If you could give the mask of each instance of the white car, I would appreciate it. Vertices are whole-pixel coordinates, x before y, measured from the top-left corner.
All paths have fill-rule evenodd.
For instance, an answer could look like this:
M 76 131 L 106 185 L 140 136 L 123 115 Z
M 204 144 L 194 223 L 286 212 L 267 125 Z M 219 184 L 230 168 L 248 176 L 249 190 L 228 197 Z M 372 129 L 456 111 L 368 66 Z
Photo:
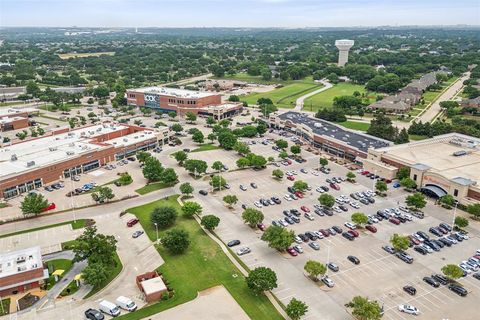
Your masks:
M 237 256 L 238 254 L 239 256 L 247 254 L 251 252 L 250 248 L 248 247 L 242 247 L 244 248 L 240 248 L 237 252 Z
M 398 310 L 405 313 L 415 315 L 419 315 L 420 313 L 420 311 L 415 307 L 410 305 L 404 304 L 402 304 L 398 306 Z
M 368 218 L 372 220 L 374 223 L 378 223 L 379 221 L 375 216 L 371 215 L 369 215 Z
M 321 280 L 323 282 L 330 288 L 334 287 L 335 284 L 333 280 L 331 279 L 326 275 L 322 277 Z
M 294 175 L 298 175 L 297 171 L 296 170 L 292 170 L 291 173 Z
M 299 244 L 303 243 L 303 242 L 299 236 L 295 236 L 294 239 L 295 242 Z
M 469 274 L 470 273 L 472 272 L 471 268 L 467 265 L 463 263 L 459 264 L 459 267 L 464 271 Z
M 357 202 L 350 202 L 350 206 L 356 209 L 359 209 L 360 206 L 359 205 Z
M 336 207 L 332 207 L 334 208 L 332 209 L 338 213 L 341 213 L 342 211 L 338 206 L 334 206 Z
M 288 201 L 292 201 L 292 199 L 290 195 L 286 194 L 284 197 L 284 199 Z
M 343 225 L 346 225 L 344 226 L 352 230 L 356 229 L 357 227 L 356 225 L 350 222 L 347 222 Z
M 287 227 L 289 224 L 283 219 L 281 219 L 277 221 L 284 227 Z
M 306 218 L 311 221 L 315 220 L 314 219 L 314 218 L 310 213 L 306 213 L 304 214 L 305 218 Z
M 302 247 L 298 245 L 294 245 L 293 248 L 296 252 L 300 253 L 300 254 L 304 252 Z
M 325 192 L 322 188 L 318 187 L 317 186 L 316 191 L 320 193 L 324 193 Z
M 260 202 L 256 201 L 255 200 L 254 204 L 256 207 L 260 208 L 264 207 L 263 206 Z

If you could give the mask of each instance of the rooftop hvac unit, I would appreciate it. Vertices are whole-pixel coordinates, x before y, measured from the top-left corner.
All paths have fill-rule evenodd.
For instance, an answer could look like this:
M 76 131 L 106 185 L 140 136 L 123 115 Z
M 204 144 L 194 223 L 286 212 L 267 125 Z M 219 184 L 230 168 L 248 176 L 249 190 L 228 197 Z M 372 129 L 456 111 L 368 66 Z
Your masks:
M 100 127 L 95 130 L 98 132 L 102 131 L 102 128 Z
M 74 147 L 75 145 L 76 144 L 72 142 L 71 144 L 70 142 L 68 146 L 70 147 Z
M 66 154 L 70 156 L 70 155 L 74 155 L 76 153 L 73 151 L 67 151 Z
M 31 167 L 35 165 L 35 161 L 28 161 L 27 163 L 27 167 Z
M 75 134 L 76 133 L 70 132 L 67 134 L 69 137 L 73 137 Z
M 128 139 L 127 138 L 123 138 L 124 143 L 125 142 L 128 142 Z
M 11 161 L 17 161 L 18 159 L 16 154 L 12 154 L 11 157 Z
M 57 147 L 49 147 L 49 151 L 51 151 L 52 152 L 57 150 Z

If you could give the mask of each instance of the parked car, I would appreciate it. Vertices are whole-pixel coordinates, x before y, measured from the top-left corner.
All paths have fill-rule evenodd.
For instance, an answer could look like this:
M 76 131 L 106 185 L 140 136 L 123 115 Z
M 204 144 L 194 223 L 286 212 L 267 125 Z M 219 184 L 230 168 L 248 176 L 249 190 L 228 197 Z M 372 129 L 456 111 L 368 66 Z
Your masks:
M 230 247 L 236 246 L 240 244 L 241 243 L 240 240 L 234 239 L 236 240 L 232 240 L 227 243 L 227 246 Z
M 111 316 L 116 317 L 119 315 L 120 315 L 120 309 L 113 303 L 109 301 L 105 300 L 104 300 L 99 303 L 99 307 L 100 311 Z
M 440 285 L 441 284 L 432 278 L 427 276 L 423 278 L 423 281 L 435 288 L 438 288 Z
M 450 284 L 449 286 L 448 284 L 448 289 L 454 292 L 458 295 L 463 297 L 467 296 L 468 292 L 466 289 L 458 285 L 454 284 Z
M 347 232 L 343 232 L 342 235 L 342 236 L 351 241 L 352 241 L 356 238 L 354 236 Z
M 289 247 L 288 249 L 287 247 L 287 252 L 292 256 L 297 256 L 298 254 L 298 253 L 293 247 Z
M 404 286 L 403 289 L 404 291 L 413 296 L 414 295 L 416 294 L 416 289 L 412 286 L 406 285 L 408 286 Z
M 207 196 L 208 194 L 209 193 L 205 190 L 200 190 L 199 193 L 200 194 L 204 196 Z
M 376 233 L 377 232 L 377 228 L 374 226 L 370 225 L 366 225 L 365 228 L 366 229 L 372 232 L 372 233 Z
M 52 210 L 56 209 L 56 205 L 55 203 L 51 203 L 49 204 L 44 208 L 40 211 L 45 212 L 51 210 Z
M 90 320 L 104 320 L 105 317 L 104 316 L 101 312 L 95 309 L 90 308 L 86 310 L 84 314 L 85 314 L 86 318 Z
M 401 304 L 398 306 L 398 310 L 405 313 L 415 315 L 419 315 L 420 313 L 420 312 L 416 307 L 406 304 Z
M 131 227 L 138 223 L 140 221 L 136 218 L 133 218 L 127 221 L 127 227 Z
M 382 249 L 391 254 L 393 254 L 397 251 L 394 248 L 388 245 L 386 245 L 382 247 Z
M 320 245 L 319 247 L 318 243 L 314 242 L 310 242 L 308 245 L 313 249 L 316 250 L 320 250 Z
M 330 288 L 334 287 L 335 284 L 333 280 L 331 279 L 326 275 L 321 278 L 321 281 Z
M 356 265 L 360 264 L 360 260 L 357 257 L 350 255 L 348 256 L 347 257 L 348 260 Z
M 132 300 L 127 297 L 123 296 L 119 296 L 116 300 L 115 302 L 117 306 L 123 309 L 131 312 L 136 310 L 137 309 L 137 305 Z
M 237 252 L 237 255 L 241 256 L 247 254 L 251 252 L 251 249 L 248 247 L 244 247 L 240 248 Z
M 327 264 L 327 267 L 331 270 L 335 272 L 338 272 L 339 270 L 339 266 L 334 263 L 331 262 Z

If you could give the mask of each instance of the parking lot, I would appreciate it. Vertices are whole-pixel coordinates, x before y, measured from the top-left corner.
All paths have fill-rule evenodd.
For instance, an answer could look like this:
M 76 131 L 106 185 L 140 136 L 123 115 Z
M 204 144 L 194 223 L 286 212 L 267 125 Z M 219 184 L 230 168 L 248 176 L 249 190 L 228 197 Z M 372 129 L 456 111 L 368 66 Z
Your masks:
M 303 199 L 288 201 L 284 199 L 288 187 L 295 183 L 284 178 L 280 181 L 273 179 L 270 172 L 277 167 L 269 165 L 266 170 L 258 171 L 244 170 L 222 174 L 232 188 L 199 199 L 207 209 L 216 210 L 223 221 L 216 231 L 225 242 L 238 238 L 243 243 L 234 250 L 247 245 L 253 252 L 240 257 L 249 267 L 268 266 L 276 271 L 279 278 L 279 286 L 274 292 L 283 303 L 288 303 L 293 296 L 308 303 L 310 310 L 305 319 L 316 319 L 327 310 L 331 319 L 345 318 L 345 305 L 356 295 L 366 296 L 383 306 L 386 319 L 406 319 L 411 316 L 398 311 L 398 304 L 411 304 L 420 309 L 420 317 L 425 319 L 468 318 L 478 297 L 479 281 L 469 276 L 459 280 L 469 292 L 467 297 L 461 298 L 444 286 L 434 288 L 422 281 L 423 277 L 438 273 L 443 266 L 450 263 L 457 264 L 471 256 L 480 248 L 478 230 L 470 229 L 470 239 L 424 256 L 411 249 L 407 251 L 414 259 L 413 264 L 408 264 L 383 250 L 382 246 L 389 244 L 390 238 L 395 232 L 406 236 L 421 230 L 433 236 L 427 229 L 442 222 L 452 223 L 452 212 L 429 203 L 424 210 L 425 218 L 394 225 L 386 219 L 373 225 L 379 230 L 375 233 L 360 229 L 360 236 L 353 241 L 349 241 L 339 234 L 316 240 L 320 247 L 318 251 L 314 250 L 306 243 L 300 244 L 304 252 L 295 257 L 271 249 L 260 239 L 262 232 L 245 226 L 241 218 L 242 204 L 255 208 L 254 202 L 276 196 L 283 202 L 279 205 L 271 205 L 258 208 L 265 216 L 264 222 L 268 227 L 273 221 L 285 218 L 283 210 L 296 209 L 301 213 L 300 222 L 286 226 L 297 234 L 338 226 L 345 231 L 344 223 L 350 220 L 351 213 L 362 212 L 368 215 L 374 214 L 379 210 L 398 207 L 403 204 L 407 193 L 389 185 L 388 197 L 383 198 L 376 195 L 374 204 L 365 205 L 360 203 L 358 210 L 348 206 L 348 212 L 334 212 L 333 216 L 320 216 L 314 213 L 314 204 L 318 204 L 320 193 L 314 190 L 319 186 L 327 185 L 326 178 L 344 177 L 349 170 L 343 166 L 330 164 L 331 174 L 313 174 L 313 169 L 318 167 L 319 157 L 303 150 L 302 155 L 308 162 L 301 164 L 294 162 L 290 165 L 280 167 L 284 172 L 296 170 L 295 180 L 306 181 L 312 188 Z M 329 261 L 337 264 L 340 270 L 336 272 L 328 271 L 328 275 L 335 283 L 334 287 L 319 286 L 304 275 L 303 266 L 307 260 L 315 260 L 325 263 Z M 373 189 L 375 181 L 357 174 L 357 183 L 340 182 L 340 190 L 331 189 L 327 192 L 335 197 Z M 222 197 L 227 194 L 237 194 L 239 201 L 233 214 L 220 209 Z M 253 152 L 268 156 L 275 153 L 271 145 L 258 144 L 251 146 Z M 204 159 L 224 160 L 223 151 L 211 151 L 201 153 Z M 412 297 L 402 290 L 404 285 L 413 285 L 418 293 Z M 314 220 L 310 221 L 303 216 L 302 206 L 309 208 Z M 347 260 L 348 255 L 355 255 L 361 262 L 358 266 Z M 237 158 L 231 153 L 228 161 L 234 162 Z M 251 181 L 259 187 L 255 190 L 250 186 Z M 239 185 L 245 186 L 247 191 L 240 190 Z M 307 173 L 300 172 L 303 167 Z M 457 316 L 460 309 L 462 316 Z

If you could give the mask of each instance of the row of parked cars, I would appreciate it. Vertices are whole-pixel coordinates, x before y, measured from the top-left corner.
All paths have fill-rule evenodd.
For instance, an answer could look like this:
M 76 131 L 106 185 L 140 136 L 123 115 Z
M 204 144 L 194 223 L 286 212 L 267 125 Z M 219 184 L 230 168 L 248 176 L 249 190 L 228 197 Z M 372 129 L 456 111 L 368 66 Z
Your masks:
M 414 250 L 422 255 L 426 255 L 435 251 L 439 251 L 446 246 L 449 247 L 465 240 L 469 239 L 468 235 L 462 232 L 452 232 L 452 227 L 445 223 L 440 223 L 439 226 L 429 228 L 429 232 L 438 237 L 439 238 L 435 238 L 431 237 L 423 231 L 419 231 L 409 236 L 410 241 L 410 246 L 414 246 Z
M 123 296 L 119 296 L 115 301 L 115 303 L 106 300 L 102 300 L 99 304 L 99 310 L 90 308 L 85 311 L 85 318 L 92 320 L 102 320 L 105 318 L 104 315 L 105 314 L 115 317 L 119 316 L 121 313 L 121 309 L 131 312 L 135 311 L 137 309 L 137 305 L 132 300 L 127 297 Z
M 55 191 L 53 190 L 58 190 L 62 188 L 64 188 L 64 183 L 60 182 L 56 183 L 55 183 L 49 186 L 45 186 L 44 189 L 45 191 L 50 192 Z
M 92 190 L 96 186 L 96 182 L 92 182 L 84 184 L 82 187 L 81 187 L 67 193 L 66 196 L 68 197 L 75 196 L 88 191 Z
M 480 280 L 480 272 L 477 271 L 480 269 L 480 249 L 476 251 L 474 255 L 467 259 L 462 261 L 459 265 L 459 266 L 464 272 L 464 276 L 469 275 L 467 274 L 473 273 L 473 277 L 479 280 Z

